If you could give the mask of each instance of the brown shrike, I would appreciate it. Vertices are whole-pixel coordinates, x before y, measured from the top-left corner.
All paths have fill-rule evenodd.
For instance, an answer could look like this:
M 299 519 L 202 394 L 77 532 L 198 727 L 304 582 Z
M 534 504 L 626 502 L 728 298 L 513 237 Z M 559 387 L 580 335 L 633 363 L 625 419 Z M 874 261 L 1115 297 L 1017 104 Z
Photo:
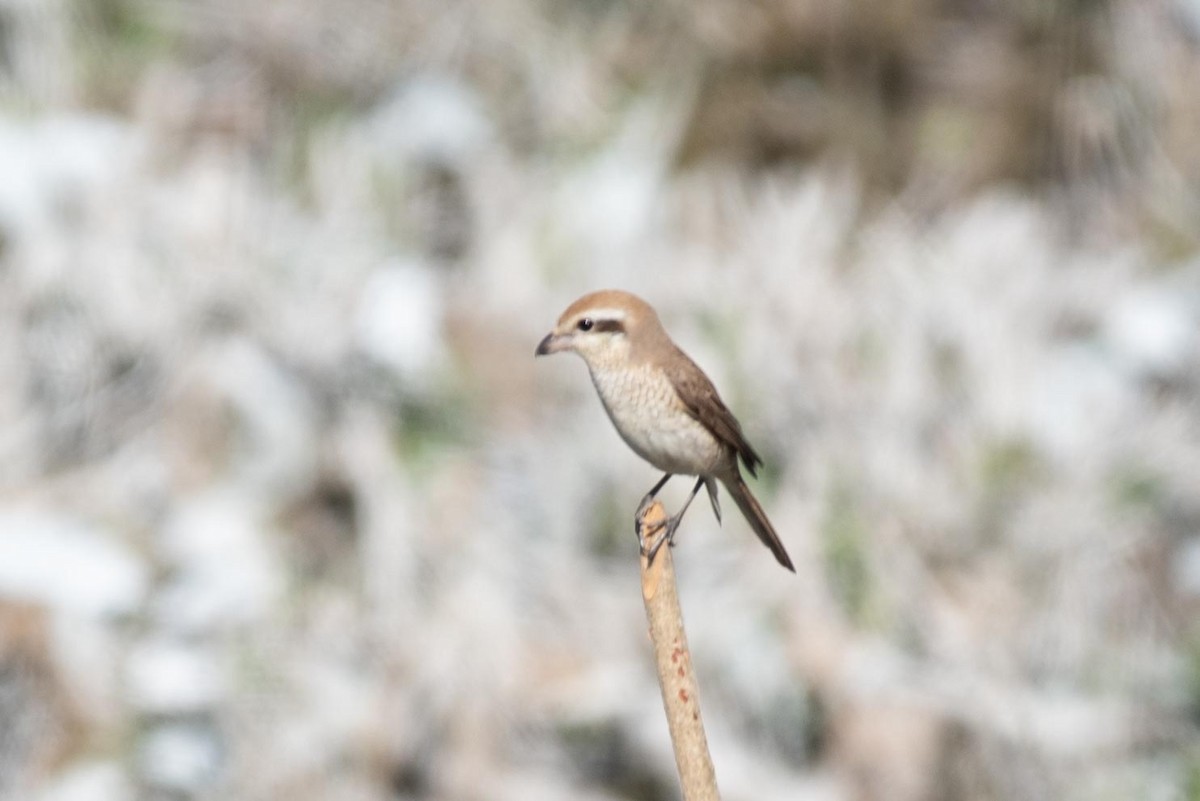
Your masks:
M 702 486 L 706 486 L 717 520 L 721 521 L 716 481 L 722 482 L 757 535 L 783 566 L 794 572 L 794 566 L 766 514 L 743 480 L 738 459 L 753 477 L 762 460 L 745 439 L 739 424 L 703 371 L 670 339 L 653 308 L 640 298 L 624 291 L 608 290 L 585 295 L 569 306 L 536 349 L 537 356 L 572 350 L 584 359 L 603 405 L 621 437 L 639 456 L 666 473 L 643 499 L 638 511 L 639 519 L 668 480 L 675 474 L 698 476 L 696 484 L 681 510 L 668 520 L 666 534 L 648 555 L 651 559 L 663 541 L 672 541 L 682 516 Z

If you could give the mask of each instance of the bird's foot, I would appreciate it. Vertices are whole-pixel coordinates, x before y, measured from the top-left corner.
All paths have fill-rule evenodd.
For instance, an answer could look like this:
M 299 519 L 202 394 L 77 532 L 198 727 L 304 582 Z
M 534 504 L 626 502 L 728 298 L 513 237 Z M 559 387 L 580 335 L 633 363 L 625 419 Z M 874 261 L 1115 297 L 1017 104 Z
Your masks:
M 653 502 L 649 503 L 643 502 L 635 516 L 635 534 L 638 541 L 640 553 L 644 556 L 648 556 L 652 548 L 651 544 L 661 538 L 660 532 L 664 531 L 667 521 L 662 518 L 661 506 L 659 512 L 652 520 L 647 521 L 646 517 L 653 506 Z
M 647 552 L 644 540 L 640 542 L 642 554 L 646 556 L 648 565 L 652 564 L 656 555 L 665 542 L 674 548 L 674 539 L 682 518 L 681 513 L 668 519 L 665 524 L 655 527 L 655 531 L 661 531 Z
M 663 476 L 642 499 L 635 513 L 635 525 L 640 526 L 643 518 L 654 502 L 658 493 L 672 477 L 672 473 L 666 473 Z
M 635 513 L 635 524 L 640 524 L 644 516 L 654 502 L 655 500 L 655 493 L 649 493 L 643 497 Z

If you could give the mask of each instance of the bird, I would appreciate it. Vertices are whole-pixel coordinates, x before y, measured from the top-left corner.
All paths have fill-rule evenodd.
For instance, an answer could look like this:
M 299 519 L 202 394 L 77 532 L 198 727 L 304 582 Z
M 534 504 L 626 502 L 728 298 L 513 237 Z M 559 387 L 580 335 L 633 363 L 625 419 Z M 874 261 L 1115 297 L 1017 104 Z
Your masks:
M 740 423 L 722 400 L 711 380 L 670 338 L 653 306 L 630 292 L 610 289 L 587 293 L 569 305 L 536 348 L 535 357 L 570 351 L 583 358 L 600 400 L 619 435 L 636 454 L 665 473 L 641 501 L 635 518 L 639 520 L 662 488 L 674 475 L 696 476 L 696 482 L 684 506 L 666 522 L 666 532 L 649 552 L 641 548 L 651 561 L 664 540 L 672 543 L 681 519 L 702 486 L 706 487 L 717 521 L 721 520 L 717 482 L 723 484 L 759 539 L 785 568 L 795 573 L 794 565 L 769 519 L 743 478 L 741 466 L 754 477 L 763 461 L 744 436 Z

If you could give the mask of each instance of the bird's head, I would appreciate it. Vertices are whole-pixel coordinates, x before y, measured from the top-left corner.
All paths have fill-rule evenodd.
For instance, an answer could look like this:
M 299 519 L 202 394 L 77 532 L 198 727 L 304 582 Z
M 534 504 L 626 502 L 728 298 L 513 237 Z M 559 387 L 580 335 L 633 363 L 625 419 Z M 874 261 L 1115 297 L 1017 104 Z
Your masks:
M 535 355 L 542 356 L 568 350 L 579 354 L 590 367 L 618 366 L 626 363 L 636 356 L 639 347 L 657 339 L 663 331 L 656 313 L 646 302 L 631 294 L 620 290 L 604 290 L 585 295 L 574 302 L 560 316 L 554 328 L 538 345 Z

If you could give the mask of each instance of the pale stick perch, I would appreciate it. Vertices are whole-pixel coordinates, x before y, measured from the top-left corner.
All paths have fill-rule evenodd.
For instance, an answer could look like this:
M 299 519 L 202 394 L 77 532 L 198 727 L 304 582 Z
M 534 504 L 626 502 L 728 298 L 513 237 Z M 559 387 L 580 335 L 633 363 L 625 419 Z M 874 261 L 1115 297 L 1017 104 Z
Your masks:
M 661 547 L 651 564 L 643 553 L 640 560 L 643 596 L 656 661 L 657 671 L 683 795 L 684 801 L 719 801 L 716 779 L 700 712 L 697 685 L 692 668 L 677 591 L 670 547 Z M 661 503 L 654 501 L 636 522 L 639 541 L 652 545 L 657 537 L 666 536 L 667 516 Z

